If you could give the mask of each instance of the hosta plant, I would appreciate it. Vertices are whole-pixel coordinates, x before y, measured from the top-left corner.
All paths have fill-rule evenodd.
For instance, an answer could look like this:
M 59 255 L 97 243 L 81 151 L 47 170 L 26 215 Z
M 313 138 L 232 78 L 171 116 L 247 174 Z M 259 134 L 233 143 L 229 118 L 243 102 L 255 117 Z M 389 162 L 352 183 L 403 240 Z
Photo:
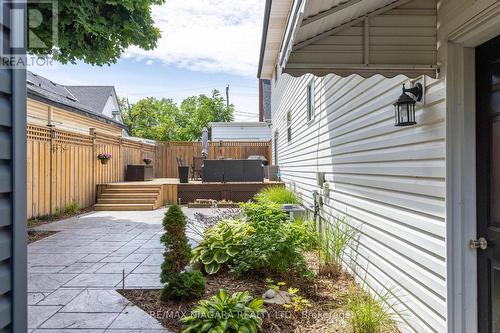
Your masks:
M 202 333 L 206 332 L 223 333 L 254 333 L 260 330 L 262 323 L 261 315 L 266 312 L 263 305 L 263 300 L 259 299 L 255 299 L 247 292 L 237 292 L 231 295 L 224 290 L 219 290 L 219 292 L 208 300 L 204 300 L 200 301 L 198 306 L 192 311 L 190 316 L 182 318 L 181 322 L 184 326 L 182 333 Z
M 199 261 L 204 265 L 205 271 L 209 274 L 214 274 L 218 272 L 223 265 L 227 263 L 241 251 L 241 242 L 256 230 L 253 227 L 243 221 L 237 220 L 222 220 L 215 226 L 208 229 L 204 234 L 204 238 L 193 251 L 192 263 Z

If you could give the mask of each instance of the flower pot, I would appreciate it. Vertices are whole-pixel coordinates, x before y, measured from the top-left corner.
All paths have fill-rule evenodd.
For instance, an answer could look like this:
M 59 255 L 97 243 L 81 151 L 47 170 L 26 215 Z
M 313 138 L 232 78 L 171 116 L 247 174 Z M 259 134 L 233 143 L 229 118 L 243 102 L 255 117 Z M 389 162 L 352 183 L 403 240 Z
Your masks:
M 100 159 L 101 164 L 106 165 L 108 163 L 109 159 Z
M 144 163 L 147 165 L 149 165 L 153 162 L 151 161 L 144 161 Z
M 188 183 L 189 170 L 189 166 L 180 166 L 178 167 L 179 179 L 180 183 Z

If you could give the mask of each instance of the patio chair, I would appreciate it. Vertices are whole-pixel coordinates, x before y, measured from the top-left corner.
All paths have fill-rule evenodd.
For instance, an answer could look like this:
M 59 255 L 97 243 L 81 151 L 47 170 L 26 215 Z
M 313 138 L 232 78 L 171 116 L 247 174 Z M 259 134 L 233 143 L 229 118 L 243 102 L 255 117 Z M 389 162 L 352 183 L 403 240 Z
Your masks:
M 193 157 L 193 160 L 191 168 L 191 173 L 192 179 L 198 179 L 202 177 L 202 173 L 203 161 L 205 158 L 206 157 Z

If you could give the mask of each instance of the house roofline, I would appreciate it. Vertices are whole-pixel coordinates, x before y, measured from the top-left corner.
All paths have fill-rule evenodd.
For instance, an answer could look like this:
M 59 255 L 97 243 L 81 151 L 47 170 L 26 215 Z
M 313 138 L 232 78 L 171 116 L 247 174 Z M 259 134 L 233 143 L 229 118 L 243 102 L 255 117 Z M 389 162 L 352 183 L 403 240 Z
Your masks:
M 263 64 L 266 46 L 267 41 L 267 37 L 269 25 L 270 16 L 272 5 L 272 0 L 266 0 L 264 13 L 263 26 L 262 36 L 261 41 L 261 45 L 259 61 L 257 76 L 259 78 L 261 78 Z
M 128 130 L 127 126 L 110 118 L 101 115 L 85 110 L 70 106 L 62 103 L 56 102 L 42 95 L 28 89 L 28 98 L 30 98 L 59 108 L 91 118 L 108 124 L 117 126 L 123 129 Z

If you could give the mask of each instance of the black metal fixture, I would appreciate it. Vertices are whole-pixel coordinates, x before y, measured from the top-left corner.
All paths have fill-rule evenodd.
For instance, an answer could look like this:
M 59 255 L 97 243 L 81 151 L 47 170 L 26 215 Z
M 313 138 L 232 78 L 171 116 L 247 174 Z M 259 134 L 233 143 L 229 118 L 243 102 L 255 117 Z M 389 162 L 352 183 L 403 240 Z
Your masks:
M 423 87 L 421 83 L 416 83 L 414 87 L 406 89 L 404 84 L 403 86 L 403 93 L 394 104 L 395 110 L 395 126 L 407 126 L 416 125 L 417 123 L 415 119 L 415 108 L 416 102 L 422 101 L 423 93 Z M 407 93 L 411 94 L 413 96 L 409 96 Z

